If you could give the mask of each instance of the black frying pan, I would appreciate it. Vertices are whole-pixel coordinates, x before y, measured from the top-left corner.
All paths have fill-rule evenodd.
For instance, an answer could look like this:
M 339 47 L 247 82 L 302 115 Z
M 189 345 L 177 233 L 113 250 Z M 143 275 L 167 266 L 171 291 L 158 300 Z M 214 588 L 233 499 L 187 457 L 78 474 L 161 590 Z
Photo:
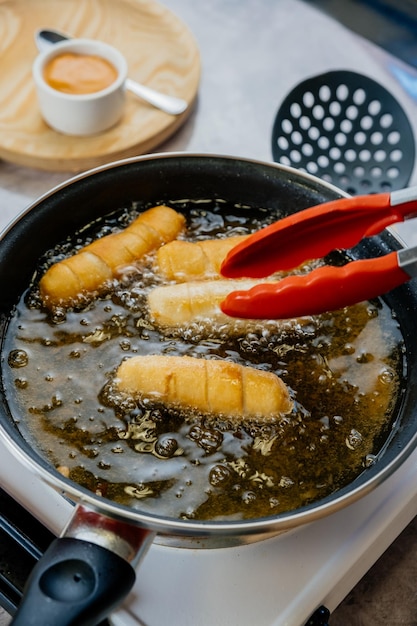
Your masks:
M 246 521 L 209 522 L 171 519 L 134 510 L 99 497 L 63 477 L 24 440 L 17 429 L 6 400 L 3 385 L 0 394 L 0 434 L 10 450 L 43 479 L 78 503 L 64 536 L 56 541 L 35 569 L 21 607 L 14 620 L 15 624 L 52 626 L 97 624 L 122 600 L 134 582 L 134 568 L 156 533 L 161 541 L 172 542 L 173 536 L 212 547 L 230 545 L 261 539 L 319 518 L 338 510 L 368 493 L 397 469 L 414 449 L 417 439 L 417 368 L 416 318 L 417 294 L 416 285 L 413 280 L 385 297 L 400 323 L 405 342 L 407 369 L 396 412 L 395 426 L 377 462 L 346 487 L 320 501 L 297 510 L 266 518 Z M 292 212 L 344 195 L 339 190 L 312 177 L 281 166 L 235 158 L 204 155 L 170 154 L 135 158 L 102 167 L 78 176 L 56 188 L 38 200 L 5 231 L 0 242 L 0 337 L 4 336 L 11 310 L 29 283 L 38 260 L 46 251 L 89 222 L 135 200 L 152 203 L 183 199 L 217 198 L 251 207 L 265 207 Z M 351 252 L 353 257 L 376 257 L 400 246 L 387 231 L 380 236 L 362 243 Z

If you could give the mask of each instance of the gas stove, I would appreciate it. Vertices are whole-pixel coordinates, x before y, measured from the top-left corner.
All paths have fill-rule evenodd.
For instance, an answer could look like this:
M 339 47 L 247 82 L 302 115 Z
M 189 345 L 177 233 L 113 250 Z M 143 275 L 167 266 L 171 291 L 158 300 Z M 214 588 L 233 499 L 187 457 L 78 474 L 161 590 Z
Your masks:
M 417 509 L 417 450 L 387 481 L 361 500 L 330 516 L 300 528 L 257 543 L 225 549 L 198 549 L 176 548 L 153 544 L 138 570 L 136 584 L 125 602 L 109 619 L 111 626 L 159 626 L 167 623 L 180 626 L 254 626 L 318 626 L 327 624 L 326 617 L 341 601 L 411 520 Z M 0 472 L 4 493 L 0 493 L 0 505 L 3 515 L 0 525 L 1 552 L 0 557 L 0 603 L 12 614 L 20 598 L 22 587 L 31 568 L 55 535 L 59 534 L 71 514 L 73 505 L 23 466 L 1 445 L 0 456 Z

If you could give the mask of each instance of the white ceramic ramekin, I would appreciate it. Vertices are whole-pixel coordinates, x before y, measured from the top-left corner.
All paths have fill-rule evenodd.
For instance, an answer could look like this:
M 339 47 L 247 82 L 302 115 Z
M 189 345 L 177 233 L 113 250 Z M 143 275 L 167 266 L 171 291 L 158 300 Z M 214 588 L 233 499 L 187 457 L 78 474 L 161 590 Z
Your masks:
M 91 135 L 107 130 L 118 122 L 123 114 L 125 102 L 125 83 L 127 76 L 127 63 L 124 57 L 118 50 L 103 42 L 86 39 L 72 39 L 55 44 L 39 54 L 33 63 L 33 77 L 36 85 L 40 110 L 45 121 L 55 130 L 62 133 L 72 135 Z M 44 76 L 44 69 L 49 60 L 65 52 L 92 55 L 96 55 L 103 58 L 112 64 L 117 72 L 117 78 L 112 84 L 103 90 L 87 94 L 68 94 L 55 89 L 46 82 Z

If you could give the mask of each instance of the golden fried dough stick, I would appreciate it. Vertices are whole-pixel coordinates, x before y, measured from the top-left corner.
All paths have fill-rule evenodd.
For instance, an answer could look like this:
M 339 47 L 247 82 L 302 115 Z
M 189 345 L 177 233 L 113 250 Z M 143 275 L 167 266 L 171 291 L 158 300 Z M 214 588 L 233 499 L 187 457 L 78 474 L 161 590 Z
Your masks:
M 86 296 L 93 296 L 98 293 L 105 283 L 114 276 L 117 268 L 139 259 L 144 255 L 165 243 L 175 238 L 183 228 L 185 219 L 183 215 L 166 206 L 161 205 L 152 208 L 144 212 L 126 228 L 119 232 L 108 235 L 96 240 L 82 249 L 74 255 L 51 266 L 40 281 L 40 295 L 45 306 L 53 307 L 57 305 L 70 306 Z
M 222 313 L 219 305 L 230 292 L 237 290 L 247 290 L 259 283 L 259 280 L 229 280 L 194 281 L 157 287 L 148 293 L 148 309 L 151 320 L 155 325 L 165 328 L 172 328 L 189 324 L 194 321 L 199 320 L 226 323 L 231 323 L 233 319 Z
M 243 235 L 219 239 L 213 239 L 194 242 L 179 240 L 172 241 L 159 249 L 157 253 L 155 266 L 158 272 L 167 280 L 180 282 L 198 279 L 209 278 L 218 278 L 220 275 L 220 266 L 229 251 L 239 243 L 248 237 Z
M 128 358 L 121 363 L 116 374 L 116 380 L 119 390 L 135 397 L 153 400 L 166 406 L 199 412 L 205 414 L 237 419 L 270 419 L 291 411 L 293 406 L 287 386 L 276 374 L 241 365 L 227 361 L 180 356 L 147 355 Z

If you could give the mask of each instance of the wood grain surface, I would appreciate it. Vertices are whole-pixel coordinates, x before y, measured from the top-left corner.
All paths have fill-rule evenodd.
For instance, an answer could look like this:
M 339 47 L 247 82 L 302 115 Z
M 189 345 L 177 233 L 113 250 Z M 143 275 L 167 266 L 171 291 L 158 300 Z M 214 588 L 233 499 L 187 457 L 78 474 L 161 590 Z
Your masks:
M 163 6 L 151 0 L 0 0 L 0 158 L 22 165 L 50 171 L 80 171 L 121 158 L 146 153 L 169 137 L 187 119 L 197 95 L 200 76 L 200 56 L 194 37 L 185 24 Z M 162 92 L 184 98 L 190 105 L 181 116 L 172 116 L 158 110 L 128 92 L 125 113 L 120 123 L 104 133 L 87 137 L 72 137 L 57 133 L 46 125 L 40 114 L 32 74 L 32 65 L 37 53 L 34 41 L 34 31 L 40 28 L 53 28 L 72 36 L 100 39 L 118 48 L 126 57 L 129 69 L 129 77 Z

